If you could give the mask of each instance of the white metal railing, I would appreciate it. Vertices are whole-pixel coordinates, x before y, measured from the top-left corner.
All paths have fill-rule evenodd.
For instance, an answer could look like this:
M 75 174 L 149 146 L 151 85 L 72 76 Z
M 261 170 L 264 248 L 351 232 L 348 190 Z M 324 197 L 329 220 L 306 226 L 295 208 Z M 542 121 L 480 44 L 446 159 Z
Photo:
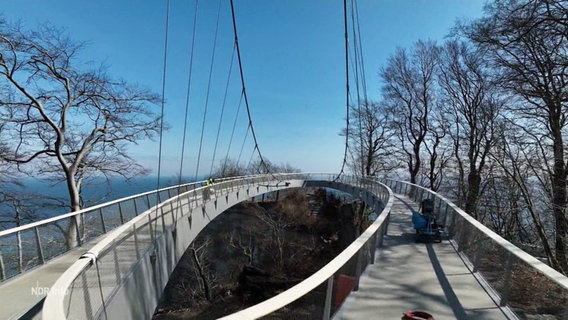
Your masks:
M 348 293 L 353 290 L 358 290 L 359 277 L 369 264 L 374 264 L 376 248 L 382 246 L 383 238 L 387 231 L 390 214 L 394 198 L 390 189 L 382 183 L 366 178 L 342 176 L 346 180 L 340 181 L 361 187 L 372 194 L 376 205 L 374 209 L 378 211 L 378 217 L 358 238 L 331 261 L 307 279 L 279 294 L 260 303 L 238 312 L 225 316 L 220 320 L 255 319 L 268 315 L 277 318 L 294 318 L 286 308 L 295 302 L 301 299 L 309 300 L 313 307 L 308 318 L 313 319 L 329 319 L 339 309 Z
M 70 240 L 80 246 L 112 230 L 151 208 L 157 204 L 178 195 L 197 188 L 203 185 L 204 181 L 199 181 L 150 191 L 126 197 L 65 214 L 5 230 L 0 231 L 0 283 L 6 280 L 43 264 L 73 248 L 67 244 Z M 78 219 L 81 223 L 75 224 L 74 239 L 68 239 L 69 229 L 72 219 Z M 218 182 L 241 178 L 239 177 L 218 179 Z
M 496 302 L 502 306 L 506 305 L 524 320 L 530 315 L 551 316 L 557 319 L 568 319 L 568 278 L 534 257 L 525 252 L 489 229 L 444 197 L 426 188 L 406 182 L 389 180 L 385 183 L 395 192 L 403 194 L 418 202 L 426 198 L 433 199 L 435 204 L 435 210 L 443 224 L 447 227 L 451 241 L 462 258 L 481 284 L 485 286 Z
M 156 244 L 166 233 L 171 234 L 175 228 L 175 224 L 183 219 L 191 219 L 191 212 L 203 204 L 202 200 L 204 188 L 198 188 L 176 196 L 143 213 L 116 229 L 67 270 L 57 281 L 46 298 L 42 316 L 47 319 L 94 319 L 106 316 L 107 302 L 114 298 L 123 282 L 144 259 L 156 254 Z M 329 264 L 300 284 L 263 304 L 244 310 L 242 314 L 268 314 L 285 306 L 295 300 L 310 294 L 320 294 L 317 288 L 321 284 L 327 288 L 320 308 L 321 312 L 328 317 L 339 306 L 331 301 L 331 292 L 333 285 L 340 275 L 357 280 L 367 264 L 373 263 L 376 246 L 382 242 L 382 237 L 386 232 L 388 217 L 392 203 L 392 194 L 389 188 L 373 180 L 344 176 L 337 180 L 335 174 L 301 173 L 303 174 L 281 174 L 243 177 L 215 184 L 214 197 L 219 199 L 244 187 L 257 188 L 265 184 L 284 183 L 284 180 L 323 180 L 332 183 L 358 187 L 362 197 L 373 202 L 374 209 L 381 213 L 376 221 L 351 245 Z M 240 313 L 233 316 L 238 318 Z

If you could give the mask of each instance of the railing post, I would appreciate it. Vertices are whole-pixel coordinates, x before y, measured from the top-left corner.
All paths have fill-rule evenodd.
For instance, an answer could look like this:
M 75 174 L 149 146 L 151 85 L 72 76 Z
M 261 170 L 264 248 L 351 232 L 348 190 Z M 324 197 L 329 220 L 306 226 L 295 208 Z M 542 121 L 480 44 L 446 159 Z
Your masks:
M 106 227 L 104 219 L 104 216 L 102 212 L 102 208 L 101 208 L 99 209 L 98 209 L 101 220 L 101 222 L 103 234 L 106 234 Z
M 153 230 L 152 223 L 151 213 L 149 213 L 148 216 L 149 229 L 152 242 L 154 242 L 154 238 L 155 238 Z
M 140 259 L 140 255 L 138 241 L 136 225 L 135 224 L 131 227 L 133 227 L 133 233 L 135 248 L 136 253 L 137 261 Z
M 505 266 L 505 273 L 503 287 L 501 295 L 500 306 L 504 306 L 507 305 L 510 293 L 511 284 L 512 266 L 512 255 L 509 251 L 507 254 L 507 260 Z
M 137 207 L 136 199 L 132 199 L 133 203 L 134 210 L 135 212 L 135 216 L 138 216 L 139 214 L 138 205 Z
M 174 201 L 170 201 L 171 214 L 172 218 L 172 225 L 175 225 L 175 223 L 177 219 L 177 213 L 182 211 L 180 210 L 182 209 L 178 208 L 178 207 L 182 206 L 181 199 L 179 196 L 176 201 L 176 209 L 174 209 Z M 176 195 L 177 196 L 180 194 Z
M 122 224 L 124 224 L 124 219 L 122 209 L 121 202 L 119 202 L 118 205 L 119 215 L 121 223 Z
M 474 249 L 474 255 L 472 263 L 473 265 L 472 272 L 474 273 L 478 271 L 478 266 L 480 262 L 481 256 L 481 239 L 478 241 L 473 241 L 475 242 Z
M 22 273 L 24 269 L 23 264 L 23 250 L 22 245 L 21 232 L 19 231 L 17 231 L 16 236 L 17 243 L 18 263 L 18 267 L 19 273 Z
M 162 232 L 165 233 L 166 231 L 166 227 L 164 211 L 164 206 L 162 206 L 158 204 L 158 208 L 157 212 L 159 210 L 162 223 Z
M 448 205 L 446 202 L 445 205 L 444 216 L 442 220 L 442 225 L 447 229 L 448 226 L 447 225 L 448 206 Z M 440 212 L 441 214 L 442 208 L 442 202 L 443 201 L 439 200 L 438 212 Z M 439 199 L 438 197 L 437 199 Z
M 85 234 L 82 235 L 80 234 L 79 223 L 78 219 L 80 219 L 81 225 L 83 225 L 83 230 L 84 228 L 84 224 L 85 220 L 84 217 L 84 213 L 79 214 L 81 215 L 75 215 L 70 218 L 71 219 L 75 219 L 75 227 L 76 231 L 77 239 L 76 239 L 79 246 L 82 246 L 82 239 L 84 235 Z
M 325 320 L 329 320 L 331 316 L 332 297 L 334 280 L 333 282 L 333 276 L 331 276 L 327 281 L 326 296 L 324 306 L 323 315 L 322 319 Z
M 82 284 L 83 292 L 83 296 L 85 304 L 84 303 L 85 309 L 85 314 L 86 314 L 88 318 L 89 316 L 93 315 L 93 313 L 90 296 L 89 289 L 89 285 L 87 281 L 86 272 L 82 272 L 81 275 Z M 93 262 L 90 263 L 93 264 Z
M 118 255 L 116 247 L 116 244 L 113 240 L 113 246 L 112 244 L 113 249 L 114 263 L 115 273 L 116 281 L 117 285 L 120 285 L 121 279 L 120 269 L 119 266 Z
M 444 221 L 444 226 L 445 224 L 447 230 L 451 233 L 448 237 L 452 238 L 457 234 L 456 229 L 457 228 L 456 223 L 456 219 L 457 215 L 455 211 L 452 208 L 451 213 L 452 214 L 450 227 L 448 227 Z M 448 211 L 449 206 L 446 202 L 446 216 Z
M 379 228 L 373 235 L 368 243 L 373 244 L 369 246 L 370 252 L 370 263 L 368 264 L 374 264 L 375 260 L 375 254 L 377 246 L 377 241 L 378 233 L 382 230 Z
M 148 193 L 145 198 L 146 198 L 146 200 L 148 208 L 149 209 L 151 208 L 150 199 Z M 157 192 L 155 193 L 157 194 Z M 155 195 L 157 196 L 159 195 Z
M 5 271 L 5 267 L 2 254 L 0 251 L 0 281 L 4 280 L 6 278 Z
M 383 240 L 384 235 L 387 235 L 388 229 L 390 222 L 390 212 L 387 212 L 387 216 L 385 220 L 386 220 L 384 224 L 384 228 L 383 232 L 381 236 L 381 240 Z
M 38 253 L 38 256 L 41 264 L 44 264 L 45 260 L 44 259 L 44 255 L 43 251 L 40 237 L 39 232 L 37 227 L 34 227 L 34 229 L 36 241 Z
M 358 291 L 359 289 L 359 282 L 361 274 L 362 266 L 362 258 L 361 256 L 363 251 L 365 250 L 359 250 L 357 254 L 356 266 L 355 271 L 355 282 L 354 284 L 353 291 Z

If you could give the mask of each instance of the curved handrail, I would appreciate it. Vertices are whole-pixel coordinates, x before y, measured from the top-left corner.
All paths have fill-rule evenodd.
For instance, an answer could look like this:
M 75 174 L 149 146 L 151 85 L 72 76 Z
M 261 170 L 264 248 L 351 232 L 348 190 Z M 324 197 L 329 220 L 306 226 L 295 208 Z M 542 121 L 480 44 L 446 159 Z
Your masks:
M 81 256 L 81 258 L 62 274 L 52 287 L 53 291 L 58 293 L 65 292 L 68 288 L 70 283 L 92 264 L 96 262 L 101 253 L 106 250 L 126 231 L 130 228 L 135 227 L 139 222 L 148 223 L 145 219 L 149 219 L 153 221 L 157 220 L 161 216 L 158 213 L 160 207 L 164 207 L 190 194 L 196 195 L 207 187 L 198 187 L 172 197 L 147 210 L 143 213 L 135 217 L 112 231 L 91 249 Z M 255 175 L 239 177 L 234 177 L 226 179 L 217 179 L 216 186 L 215 195 L 223 194 L 224 190 L 221 186 L 226 185 L 227 189 L 231 188 L 233 183 L 245 183 L 241 185 L 259 184 L 273 179 L 274 175 Z M 64 296 L 58 294 L 52 295 L 48 295 L 44 304 L 50 317 L 54 319 L 66 319 L 63 303 Z M 289 178 L 294 177 L 302 177 L 306 174 L 278 174 L 279 177 Z M 152 219 L 151 217 L 152 213 L 157 216 Z
M 67 252 L 73 248 L 66 245 L 67 237 L 63 232 L 55 234 L 50 228 L 60 223 L 69 223 L 73 217 L 81 216 L 83 220 L 87 217 L 98 220 L 96 225 L 101 227 L 95 231 L 97 237 L 114 229 L 115 226 L 125 224 L 129 219 L 123 219 L 123 212 L 116 211 L 110 216 L 103 216 L 103 211 L 108 210 L 112 211 L 114 206 L 136 206 L 136 201 L 141 201 L 150 208 L 150 198 L 157 199 L 163 196 L 169 198 L 183 190 L 194 190 L 203 185 L 205 181 L 198 181 L 152 190 L 84 208 L 80 210 L 59 215 L 5 230 L 0 231 L 0 243 L 7 248 L 5 253 L 0 250 L 0 261 L 2 258 L 5 264 L 0 266 L 0 282 L 24 273 L 53 259 Z M 83 245 L 82 241 L 86 239 L 87 242 L 93 239 L 90 232 L 88 236 L 84 233 L 89 231 L 77 229 L 77 236 L 81 241 L 77 241 L 79 246 Z M 261 175 L 252 175 L 254 176 L 230 177 L 216 179 L 217 184 L 248 177 L 255 177 Z M 23 248 L 24 235 L 27 235 L 27 241 L 31 241 L 31 246 Z M 125 213 L 126 216 L 136 216 L 141 211 L 135 210 Z M 46 243 L 44 238 L 58 240 Z M 22 257 L 28 253 L 28 259 L 23 262 Z M 108 227 L 110 221 L 113 227 Z M 9 266 L 6 261 L 12 261 Z
M 392 192 L 389 188 L 382 184 L 370 180 L 366 183 L 376 183 L 388 193 L 388 201 L 380 216 L 360 237 L 329 264 L 317 273 L 312 276 L 299 285 L 291 289 L 292 294 L 306 293 L 310 291 L 316 286 L 327 280 L 336 271 L 357 253 L 361 251 L 361 248 L 377 235 L 379 229 L 385 226 L 386 217 L 390 211 L 393 201 Z M 108 249 L 118 239 L 116 238 L 131 228 L 136 227 L 136 223 L 148 218 L 151 213 L 159 211 L 151 209 L 116 229 L 81 258 L 90 258 L 88 259 L 80 259 L 59 278 L 53 286 L 52 290 L 57 293 L 66 291 L 70 286 L 91 264 L 95 263 L 100 253 Z M 64 301 L 65 297 L 57 294 L 52 295 L 48 294 L 44 306 L 44 314 L 55 319 L 65 319 Z M 244 182 L 249 185 L 252 183 L 258 186 L 261 183 L 274 180 L 274 175 L 263 175 L 261 176 L 249 176 L 236 180 L 229 181 L 229 183 Z M 325 177 L 325 174 L 303 173 L 296 173 L 292 174 L 278 174 L 278 177 L 285 179 L 298 179 L 303 180 L 318 176 Z M 196 190 L 191 190 L 187 192 L 171 198 L 158 205 L 165 206 L 181 197 L 186 196 Z M 287 301 L 293 301 L 301 296 L 294 298 L 283 298 L 279 303 L 283 303 Z M 326 180 L 336 178 L 335 173 L 332 176 L 326 177 Z M 224 190 L 223 188 L 216 189 L 215 194 Z M 353 181 L 363 181 L 359 178 L 354 178 Z M 277 309 L 270 309 L 268 313 Z M 154 218 L 158 220 L 158 215 Z M 228 185 L 227 189 L 232 186 Z
M 168 199 L 154 207 L 147 210 L 147 213 L 137 216 L 126 223 L 115 229 L 99 242 L 92 248 L 88 250 L 86 254 L 91 254 L 93 258 L 97 258 L 101 252 L 115 241 L 115 238 L 122 234 L 142 220 L 147 218 L 147 215 L 155 212 L 156 207 L 162 207 L 170 204 L 173 202 L 177 201 L 182 197 L 192 193 L 199 193 L 208 187 L 202 185 L 201 187 L 190 190 L 182 194 L 180 194 Z M 228 181 L 237 181 L 241 179 L 248 179 L 261 177 L 265 178 L 269 176 L 266 175 L 256 175 L 252 176 L 246 176 L 229 179 L 225 179 L 220 182 L 217 179 L 216 186 Z M 221 187 L 221 190 L 217 190 L 216 193 L 223 190 Z M 288 177 L 295 175 L 291 173 Z M 283 176 L 281 173 L 279 177 Z
M 137 194 L 117 199 L 107 202 L 91 206 L 75 211 L 63 214 L 33 222 L 20 226 L 0 231 L 0 238 L 14 233 L 23 231 L 44 225 L 91 211 L 96 210 L 116 204 L 137 198 L 158 193 L 165 191 L 183 188 L 184 187 L 201 185 L 206 181 L 197 181 L 194 182 L 152 190 Z M 224 181 L 242 178 L 243 177 L 231 177 L 227 178 L 218 179 Z
M 242 320 L 256 319 L 283 308 L 309 293 L 317 287 L 334 276 L 347 262 L 360 252 L 364 245 L 366 244 L 376 235 L 380 228 L 385 226 L 388 221 L 388 217 L 392 207 L 394 200 L 391 189 L 385 186 L 389 194 L 389 200 L 383 210 L 375 221 L 350 245 L 331 261 L 315 273 L 303 281 L 289 289 L 275 296 L 248 308 L 221 318 L 219 320 L 231 320 L 244 319 Z
M 522 261 L 531 266 L 550 279 L 568 291 L 568 278 L 562 274 L 541 261 L 532 256 L 499 235 L 475 219 L 448 199 L 437 193 L 421 186 L 407 182 L 392 180 L 390 181 L 407 184 L 420 189 L 440 199 L 449 205 L 448 206 L 473 226 L 482 232 L 488 237 L 508 252 L 512 254 Z
M 532 314 L 553 313 L 563 319 L 568 313 L 568 277 L 567 277 L 508 241 L 472 217 L 448 199 L 437 193 L 419 185 L 388 179 L 387 184 L 396 192 L 403 193 L 417 201 L 425 198 L 424 194 L 438 202 L 439 212 L 445 203 L 445 220 L 451 213 L 451 220 L 445 223 L 450 232 L 451 242 L 481 284 L 500 306 L 508 306 L 512 311 L 522 314 L 528 313 Z M 538 286 L 526 284 L 538 282 Z M 530 294 L 517 294 L 520 292 L 530 292 Z

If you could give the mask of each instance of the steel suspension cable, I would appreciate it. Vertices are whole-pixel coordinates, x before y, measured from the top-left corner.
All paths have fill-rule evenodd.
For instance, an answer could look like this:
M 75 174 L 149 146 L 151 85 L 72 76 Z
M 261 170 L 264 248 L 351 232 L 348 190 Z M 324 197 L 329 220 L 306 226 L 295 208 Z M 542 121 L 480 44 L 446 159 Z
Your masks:
M 237 166 L 240 162 L 240 161 L 244 148 L 245 145 L 247 140 L 248 135 L 250 131 L 250 126 L 247 126 L 247 132 L 246 130 L 245 136 L 243 140 L 237 161 Z
M 229 87 L 232 70 L 233 66 L 235 50 L 235 48 L 233 45 L 233 51 L 231 56 L 231 60 L 228 73 L 226 85 L 223 100 L 217 131 L 214 149 L 213 156 L 210 169 L 209 176 L 213 175 L 212 174 L 215 162 L 217 149 L 220 133 L 223 118 L 226 102 Z
M 346 165 L 349 146 L 349 57 L 348 34 L 348 30 L 347 7 L 347 0 L 343 0 L 344 18 L 344 25 L 345 59 L 345 64 L 346 86 L 346 123 L 345 142 L 344 155 L 342 164 L 340 172 L 335 180 L 338 180 L 344 172 L 345 166 Z
M 179 172 L 179 181 L 178 185 L 181 185 L 183 172 L 185 151 L 185 147 L 187 135 L 187 131 L 189 111 L 189 105 L 191 84 L 193 64 L 194 52 L 195 37 L 196 33 L 196 28 L 198 9 L 198 4 L 199 0 L 195 0 L 193 23 L 192 38 L 191 45 L 189 61 L 189 68 L 187 86 L 185 106 L 185 110 L 184 125 L 182 142 L 181 155 L 180 165 Z
M 351 0 L 351 18 L 353 39 L 354 51 L 354 65 L 355 81 L 357 101 L 357 107 L 358 117 L 357 115 L 359 134 L 359 155 L 360 159 L 359 160 L 361 167 L 361 174 L 364 175 L 365 162 L 364 158 L 363 137 L 363 126 L 361 106 L 362 101 L 361 96 L 359 82 L 361 74 L 359 74 L 360 62 L 359 56 L 360 52 L 358 44 L 359 40 L 360 40 L 357 35 L 357 30 L 355 26 L 356 21 L 354 5 L 354 0 Z
M 247 168 L 250 168 L 251 166 L 252 161 L 255 153 L 257 151 L 257 147 L 255 146 L 253 149 L 247 165 Z M 260 168 L 258 168 L 259 172 L 258 173 L 261 173 Z M 255 173 L 256 175 L 256 172 L 254 172 Z
M 361 72 L 361 78 L 363 91 L 363 95 L 366 102 L 368 100 L 367 89 L 365 70 L 364 62 L 363 49 L 361 37 L 360 25 L 359 12 L 357 2 L 356 0 L 352 0 L 354 1 L 354 8 L 356 17 L 357 25 L 357 31 L 359 39 L 358 43 L 359 47 L 360 60 Z
M 233 0 L 230 0 L 232 19 L 234 34 L 234 38 L 237 55 L 238 64 L 239 68 L 243 95 L 248 117 L 250 130 L 252 134 L 255 145 L 255 148 L 258 153 L 261 163 L 265 168 L 267 173 L 271 173 L 266 164 L 258 146 L 258 141 L 254 129 L 250 111 L 244 78 L 241 56 L 240 51 L 238 40 L 238 36 L 234 8 Z
M 163 64 L 162 77 L 162 88 L 161 107 L 160 130 L 159 137 L 158 160 L 157 185 L 156 190 L 160 189 L 161 168 L 162 154 L 163 137 L 164 123 L 164 113 L 165 99 L 166 77 L 167 58 L 168 40 L 169 23 L 170 5 L 170 0 L 167 0 L 166 5 L 165 35 L 164 46 Z M 158 197 L 157 201 L 160 201 L 158 192 L 157 197 Z M 156 210 L 157 212 L 157 205 Z
M 240 111 L 241 105 L 242 105 L 243 97 L 242 90 L 241 92 L 240 98 L 239 102 L 235 116 L 232 129 L 230 138 L 227 150 L 225 157 L 223 166 L 223 170 L 225 170 L 227 163 L 232 144 L 236 127 L 237 122 Z M 248 132 L 248 127 L 247 129 L 247 134 Z
M 195 180 L 197 180 L 199 170 L 203 141 L 205 126 L 209 100 L 213 68 L 217 43 L 219 25 L 220 15 L 221 0 L 219 0 L 218 3 L 217 19 L 216 24 L 211 60 L 209 74 L 207 90 L 202 123 L 200 141 L 199 146 L 198 157 L 196 167 Z

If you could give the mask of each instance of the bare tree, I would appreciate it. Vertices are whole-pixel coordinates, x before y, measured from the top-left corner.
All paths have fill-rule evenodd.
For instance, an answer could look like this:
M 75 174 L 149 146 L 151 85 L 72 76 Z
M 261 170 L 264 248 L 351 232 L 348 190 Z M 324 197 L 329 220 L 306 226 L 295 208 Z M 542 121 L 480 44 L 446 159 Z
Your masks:
M 277 164 L 273 163 L 265 158 L 263 163 L 260 160 L 252 161 L 248 164 L 240 163 L 230 158 L 226 158 L 216 167 L 212 173 L 212 177 L 218 178 L 223 177 L 229 177 L 240 176 L 250 174 L 280 173 L 290 173 L 301 172 L 301 170 L 287 163 Z
M 465 42 L 448 41 L 442 50 L 439 77 L 439 81 L 444 99 L 445 112 L 452 127 L 450 133 L 453 143 L 453 152 L 458 171 L 458 202 L 468 213 L 477 218 L 476 208 L 480 196 L 482 179 L 487 163 L 489 154 L 497 139 L 499 127 L 497 119 L 500 113 L 501 105 L 494 84 L 489 77 L 488 70 L 482 53 L 471 48 Z
M 498 82 L 504 90 L 511 94 L 512 107 L 508 111 L 511 125 L 518 125 L 517 129 L 527 132 L 527 138 L 536 145 L 540 160 L 547 174 L 548 180 L 543 180 L 542 189 L 550 191 L 547 195 L 554 218 L 555 241 L 554 246 L 556 262 L 552 266 L 564 273 L 568 273 L 568 219 L 567 214 L 568 200 L 567 187 L 568 169 L 566 159 L 566 148 L 564 140 L 567 128 L 568 84 L 568 66 L 567 59 L 568 45 L 565 2 L 548 0 L 497 0 L 487 6 L 485 17 L 468 25 L 461 27 L 461 31 L 483 50 L 487 52 L 500 77 Z
M 406 164 L 410 177 L 410 182 L 415 183 L 423 164 L 422 154 L 426 137 L 428 133 L 431 110 L 435 105 L 435 72 L 438 62 L 439 49 L 432 41 L 418 41 L 410 51 L 400 48 L 388 59 L 386 67 L 381 69 L 380 74 L 383 81 L 383 93 L 385 100 L 388 104 L 394 127 L 397 131 L 397 135 L 402 149 L 406 157 Z
M 452 153 L 447 138 L 450 128 L 449 122 L 441 107 L 438 107 L 434 110 L 432 110 L 428 128 L 428 133 L 425 138 L 424 147 L 426 151 L 428 161 L 428 165 L 424 169 L 424 176 L 427 181 L 429 188 L 434 191 L 438 190 L 443 180 L 447 165 L 451 158 Z
M 512 187 L 518 191 L 521 197 L 523 205 L 533 224 L 534 229 L 544 251 L 551 265 L 557 268 L 560 264 L 558 258 L 550 244 L 549 240 L 552 234 L 546 231 L 546 225 L 548 225 L 546 217 L 546 210 L 541 210 L 547 205 L 541 192 L 538 191 L 541 186 L 546 184 L 549 179 L 547 175 L 547 170 L 539 155 L 539 146 L 534 144 L 531 140 L 527 138 L 527 133 L 514 126 L 510 126 L 512 128 L 504 133 L 508 135 L 500 140 L 499 149 L 492 152 L 492 156 L 500 166 L 505 175 L 512 184 L 508 187 Z
M 492 155 L 497 156 L 501 161 L 492 161 L 487 168 L 482 189 L 482 195 L 479 200 L 477 210 L 478 220 L 488 226 L 493 230 L 511 242 L 521 246 L 528 244 L 531 245 L 541 240 L 535 236 L 536 231 L 531 222 L 533 217 L 528 216 L 525 202 L 523 198 L 523 191 L 515 181 L 520 181 L 514 179 L 505 173 L 497 162 L 507 165 L 508 162 L 496 154 L 505 155 L 499 151 L 493 151 Z M 520 175 L 516 175 L 522 179 L 527 177 Z
M 358 175 L 369 176 L 375 176 L 386 173 L 398 166 L 398 162 L 395 157 L 391 156 L 393 151 L 392 146 L 392 140 L 395 133 L 389 124 L 388 114 L 385 109 L 383 104 L 372 101 L 363 101 L 359 107 L 351 106 L 350 111 L 353 126 L 349 132 L 349 149 L 350 153 L 349 166 L 351 171 Z M 344 136 L 346 130 L 343 130 L 342 135 Z
M 27 31 L 18 25 L 3 25 L 0 30 L 0 86 L 7 88 L 0 96 L 0 107 L 5 115 L 4 124 L 6 132 L 11 138 L 10 154 L 4 156 L 4 160 L 16 164 L 20 172 L 48 179 L 64 181 L 68 191 L 68 208 L 74 212 L 82 207 L 81 188 L 85 181 L 96 176 L 117 175 L 127 177 L 143 174 L 147 171 L 128 156 L 126 146 L 145 138 L 150 138 L 159 130 L 159 118 L 151 107 L 159 101 L 159 97 L 144 89 L 110 77 L 103 66 L 96 67 L 91 64 L 81 63 L 79 57 L 83 45 L 72 41 L 63 32 L 48 25 L 41 26 L 36 31 Z M 75 225 L 80 221 L 72 220 L 68 236 L 68 246 L 76 245 Z
M 236 250 L 247 258 L 247 265 L 255 265 L 255 258 L 258 249 L 256 243 L 256 239 L 257 235 L 253 235 L 253 231 L 250 227 L 246 231 L 249 233 L 246 235 L 241 231 L 232 231 L 229 236 L 227 240 L 228 245 Z
M 210 260 L 208 256 L 208 248 L 212 241 L 208 236 L 203 241 L 199 243 L 193 242 L 188 249 L 191 254 L 193 261 L 193 268 L 194 272 L 204 296 L 209 301 L 211 301 L 213 296 L 212 291 L 216 285 L 216 276 L 214 272 L 212 272 Z
M 216 178 L 242 176 L 247 174 L 247 168 L 243 165 L 238 163 L 237 161 L 230 158 L 227 158 L 222 161 L 218 167 L 217 166 L 211 175 Z

